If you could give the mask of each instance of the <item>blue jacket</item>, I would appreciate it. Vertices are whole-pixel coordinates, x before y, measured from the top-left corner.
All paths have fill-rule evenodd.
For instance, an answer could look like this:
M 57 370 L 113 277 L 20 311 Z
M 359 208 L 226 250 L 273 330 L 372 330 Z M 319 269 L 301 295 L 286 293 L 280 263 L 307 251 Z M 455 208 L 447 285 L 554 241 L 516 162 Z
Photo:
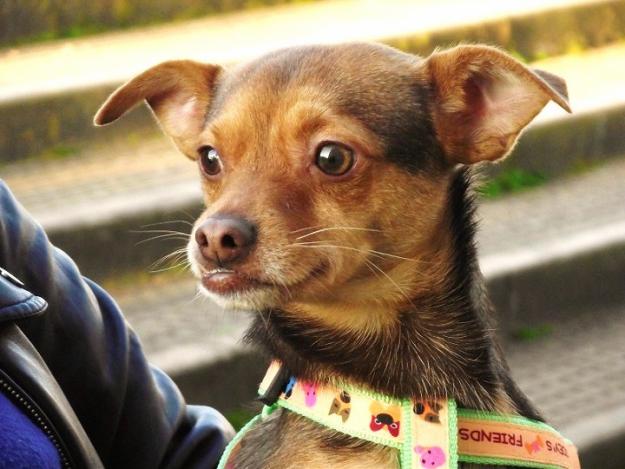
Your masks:
M 79 270 L 67 255 L 50 244 L 43 230 L 15 200 L 5 185 L 0 180 L 0 266 L 21 280 L 24 286 L 4 272 L 0 277 L 0 381 L 7 383 L 35 410 L 40 426 L 56 444 L 67 467 L 155 468 L 160 467 L 209 468 L 215 466 L 226 444 L 233 436 L 232 427 L 219 413 L 208 407 L 186 405 L 178 389 L 168 376 L 148 364 L 135 334 L 128 327 L 118 307 L 111 297 L 97 285 L 81 276 Z

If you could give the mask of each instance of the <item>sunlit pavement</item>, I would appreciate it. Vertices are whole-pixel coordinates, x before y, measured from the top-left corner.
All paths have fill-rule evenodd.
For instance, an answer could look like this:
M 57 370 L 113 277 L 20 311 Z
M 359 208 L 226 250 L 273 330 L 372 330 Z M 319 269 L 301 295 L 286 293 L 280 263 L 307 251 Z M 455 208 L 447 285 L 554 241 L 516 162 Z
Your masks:
M 245 60 L 274 49 L 301 44 L 390 39 L 417 32 L 423 33 L 476 23 L 509 16 L 536 13 L 558 7 L 600 3 L 595 0 L 482 0 L 478 2 L 468 2 L 464 0 L 396 0 L 378 1 L 336 0 L 335 1 L 283 6 L 217 16 L 204 19 L 113 33 L 10 50 L 0 53 L 0 102 L 77 88 L 87 88 L 95 85 L 121 82 L 150 66 L 164 60 L 184 58 L 227 64 Z

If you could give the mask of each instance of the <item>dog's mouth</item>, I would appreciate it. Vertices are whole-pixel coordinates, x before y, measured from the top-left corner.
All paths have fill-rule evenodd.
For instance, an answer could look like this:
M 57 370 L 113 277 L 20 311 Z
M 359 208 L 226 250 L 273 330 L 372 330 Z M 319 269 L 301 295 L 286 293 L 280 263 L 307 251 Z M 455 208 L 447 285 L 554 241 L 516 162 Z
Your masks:
M 290 288 L 301 286 L 312 280 L 321 276 L 327 271 L 327 264 L 322 263 L 311 270 L 303 279 L 292 282 L 284 281 L 278 282 L 268 281 L 239 270 L 224 268 L 216 268 L 208 270 L 202 269 L 200 280 L 202 285 L 208 292 L 222 296 L 238 294 L 238 295 L 255 290 L 272 288 L 280 290 L 283 288 L 292 289 Z
M 271 286 L 271 284 L 262 281 L 256 278 L 239 271 L 221 268 L 202 272 L 201 279 L 202 285 L 210 292 L 221 295 L 226 295 L 243 292 L 254 289 Z

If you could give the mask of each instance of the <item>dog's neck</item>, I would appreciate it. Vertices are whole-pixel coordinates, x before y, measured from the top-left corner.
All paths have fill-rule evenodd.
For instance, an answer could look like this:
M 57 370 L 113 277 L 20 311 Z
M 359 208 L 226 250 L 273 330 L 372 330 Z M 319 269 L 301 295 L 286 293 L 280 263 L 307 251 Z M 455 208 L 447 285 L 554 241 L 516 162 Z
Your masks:
M 290 311 L 276 310 L 258 312 L 247 336 L 250 341 L 263 347 L 272 357 L 281 360 L 294 375 L 300 378 L 321 383 L 339 379 L 399 398 L 434 398 L 452 397 L 465 407 L 489 410 L 510 410 L 500 380 L 501 366 L 494 341 L 491 336 L 481 278 L 477 264 L 474 244 L 473 201 L 469 194 L 470 176 L 466 170 L 459 170 L 450 184 L 446 222 L 452 236 L 447 250 L 453 258 L 447 260 L 452 267 L 446 271 L 443 291 L 421 294 L 413 299 L 410 306 L 397 315 L 398 320 L 383 328 L 360 333 L 338 329 Z

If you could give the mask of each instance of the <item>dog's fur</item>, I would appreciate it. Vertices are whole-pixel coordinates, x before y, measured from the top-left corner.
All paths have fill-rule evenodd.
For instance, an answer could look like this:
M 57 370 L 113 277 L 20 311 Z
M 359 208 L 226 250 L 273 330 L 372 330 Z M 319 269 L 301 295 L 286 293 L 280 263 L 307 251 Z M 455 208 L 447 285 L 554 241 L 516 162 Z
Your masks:
M 217 177 L 202 176 L 206 208 L 195 227 L 214 215 L 231 214 L 253 221 L 259 235 L 251 254 L 229 267 L 263 283 L 261 287 L 228 295 L 208 294 L 225 307 L 255 310 L 255 318 L 246 338 L 283 362 L 299 378 L 324 384 L 338 379 L 398 397 L 420 398 L 454 397 L 462 407 L 521 414 L 538 420 L 540 416 L 513 382 L 493 334 L 492 317 L 476 258 L 471 164 L 504 158 L 522 130 L 550 99 L 568 110 L 565 82 L 545 72 L 532 71 L 500 51 L 486 46 L 460 46 L 422 59 L 378 44 L 352 44 L 285 49 L 227 71 L 218 66 L 185 61 L 161 63 L 119 88 L 96 114 L 96 124 L 110 123 L 145 98 L 164 131 L 189 158 L 198 160 L 198 149 L 208 145 L 218 149 L 224 168 Z M 342 435 L 288 412 L 277 411 L 247 435 L 236 457 L 236 468 L 398 467 L 395 451 Z M 340 142 L 355 151 L 356 165 L 343 177 L 326 176 L 314 165 L 314 154 L 320 142 Z M 211 267 L 192 240 L 188 252 L 198 277 Z

